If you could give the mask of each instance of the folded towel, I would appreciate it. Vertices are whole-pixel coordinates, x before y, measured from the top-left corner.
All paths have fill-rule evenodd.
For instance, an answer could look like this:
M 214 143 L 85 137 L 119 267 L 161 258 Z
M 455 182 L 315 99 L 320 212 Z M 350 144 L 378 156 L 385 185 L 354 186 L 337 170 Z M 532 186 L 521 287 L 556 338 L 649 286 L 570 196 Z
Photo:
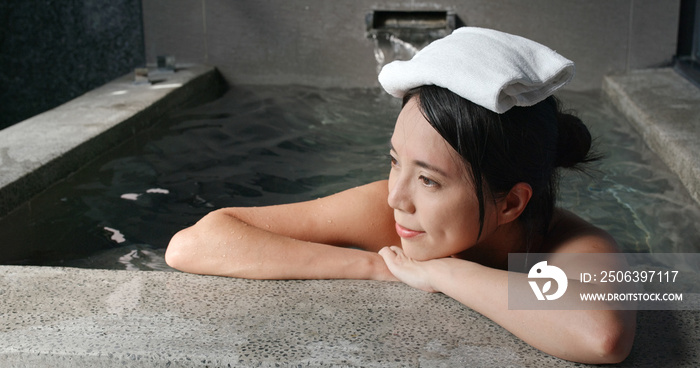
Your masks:
M 514 106 L 530 106 L 542 101 L 556 90 L 570 81 L 574 73 L 574 63 L 545 46 L 522 37 L 488 29 L 472 27 L 464 27 L 456 30 L 450 35 L 431 43 L 418 53 L 410 61 L 394 61 L 384 66 L 379 75 L 379 82 L 388 93 L 396 97 L 401 97 L 410 89 L 424 85 L 435 85 L 446 88 L 462 97 L 497 113 L 502 113 Z

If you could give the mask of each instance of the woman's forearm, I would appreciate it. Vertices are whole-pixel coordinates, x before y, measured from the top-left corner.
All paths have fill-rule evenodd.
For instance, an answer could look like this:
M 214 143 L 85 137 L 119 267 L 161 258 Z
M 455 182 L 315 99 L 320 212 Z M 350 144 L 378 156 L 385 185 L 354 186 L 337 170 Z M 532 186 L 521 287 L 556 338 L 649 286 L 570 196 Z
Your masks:
M 450 258 L 437 260 L 430 266 L 430 281 L 434 288 L 486 316 L 536 348 L 564 359 L 588 363 L 614 363 L 623 360 L 630 351 L 635 329 L 635 313 L 631 311 L 595 310 L 508 310 L 508 272 L 457 259 Z
M 172 267 L 185 272 L 256 279 L 319 279 L 342 278 L 387 280 L 393 277 L 380 257 L 375 253 L 299 240 L 271 232 L 244 222 L 224 211 L 214 211 L 203 218 L 194 226 L 181 231 L 173 237 L 166 252 L 166 261 Z

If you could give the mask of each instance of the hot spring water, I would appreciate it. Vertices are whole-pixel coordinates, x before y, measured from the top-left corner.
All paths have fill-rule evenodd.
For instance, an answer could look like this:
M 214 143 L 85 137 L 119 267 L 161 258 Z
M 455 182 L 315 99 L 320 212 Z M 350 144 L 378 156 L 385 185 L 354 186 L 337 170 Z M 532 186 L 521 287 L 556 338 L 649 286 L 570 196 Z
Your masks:
M 154 127 L 92 162 L 83 169 L 39 195 L 0 221 L 0 236 L 4 249 L 2 263 L 71 266 L 101 268 L 167 270 L 162 256 L 169 239 L 175 232 L 192 224 L 213 209 L 229 206 L 257 206 L 314 199 L 389 176 L 388 143 L 401 103 L 378 89 L 324 89 L 304 87 L 234 87 L 219 100 L 184 111 L 175 112 Z M 616 238 L 625 252 L 700 252 L 699 209 L 678 180 L 645 145 L 624 119 L 596 93 L 568 93 L 559 94 L 567 107 L 575 108 L 597 138 L 597 148 L 606 155 L 592 177 L 568 172 L 562 179 L 559 204 L 608 231 Z

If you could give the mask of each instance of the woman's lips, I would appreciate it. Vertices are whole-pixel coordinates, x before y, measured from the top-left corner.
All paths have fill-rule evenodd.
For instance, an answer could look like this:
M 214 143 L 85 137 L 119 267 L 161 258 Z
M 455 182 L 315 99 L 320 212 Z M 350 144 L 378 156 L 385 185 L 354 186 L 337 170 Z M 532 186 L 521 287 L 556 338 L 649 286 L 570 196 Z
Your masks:
M 397 223 L 395 224 L 397 234 L 402 238 L 407 239 L 409 239 L 425 233 L 425 232 L 421 231 L 417 231 L 405 228 Z

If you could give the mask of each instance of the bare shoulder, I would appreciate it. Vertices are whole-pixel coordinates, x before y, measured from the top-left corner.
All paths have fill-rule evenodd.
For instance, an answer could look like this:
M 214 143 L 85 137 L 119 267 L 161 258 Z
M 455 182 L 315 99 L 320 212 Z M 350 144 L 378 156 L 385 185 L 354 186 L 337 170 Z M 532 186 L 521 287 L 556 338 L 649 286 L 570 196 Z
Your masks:
M 619 251 L 616 242 L 610 234 L 586 221 L 573 213 L 564 209 L 556 208 L 551 224 L 549 233 L 544 243 L 544 251 L 554 253 L 615 253 Z
M 548 260 L 559 267 L 564 269 L 572 275 L 577 275 L 582 272 L 589 272 L 607 270 L 622 270 L 627 268 L 624 258 L 618 257 L 619 250 L 615 241 L 610 234 L 568 211 L 561 209 L 556 209 L 545 244 L 543 252 L 550 253 Z M 570 256 L 574 254 L 590 254 L 586 257 Z
M 401 241 L 395 231 L 393 212 L 387 201 L 388 197 L 388 181 L 378 181 L 347 190 L 328 197 L 317 200 L 315 206 L 311 210 L 316 211 L 316 219 L 320 221 L 317 226 L 330 226 L 332 238 L 328 240 L 329 244 L 354 246 L 373 251 L 377 251 L 383 247 L 389 245 L 397 244 Z

